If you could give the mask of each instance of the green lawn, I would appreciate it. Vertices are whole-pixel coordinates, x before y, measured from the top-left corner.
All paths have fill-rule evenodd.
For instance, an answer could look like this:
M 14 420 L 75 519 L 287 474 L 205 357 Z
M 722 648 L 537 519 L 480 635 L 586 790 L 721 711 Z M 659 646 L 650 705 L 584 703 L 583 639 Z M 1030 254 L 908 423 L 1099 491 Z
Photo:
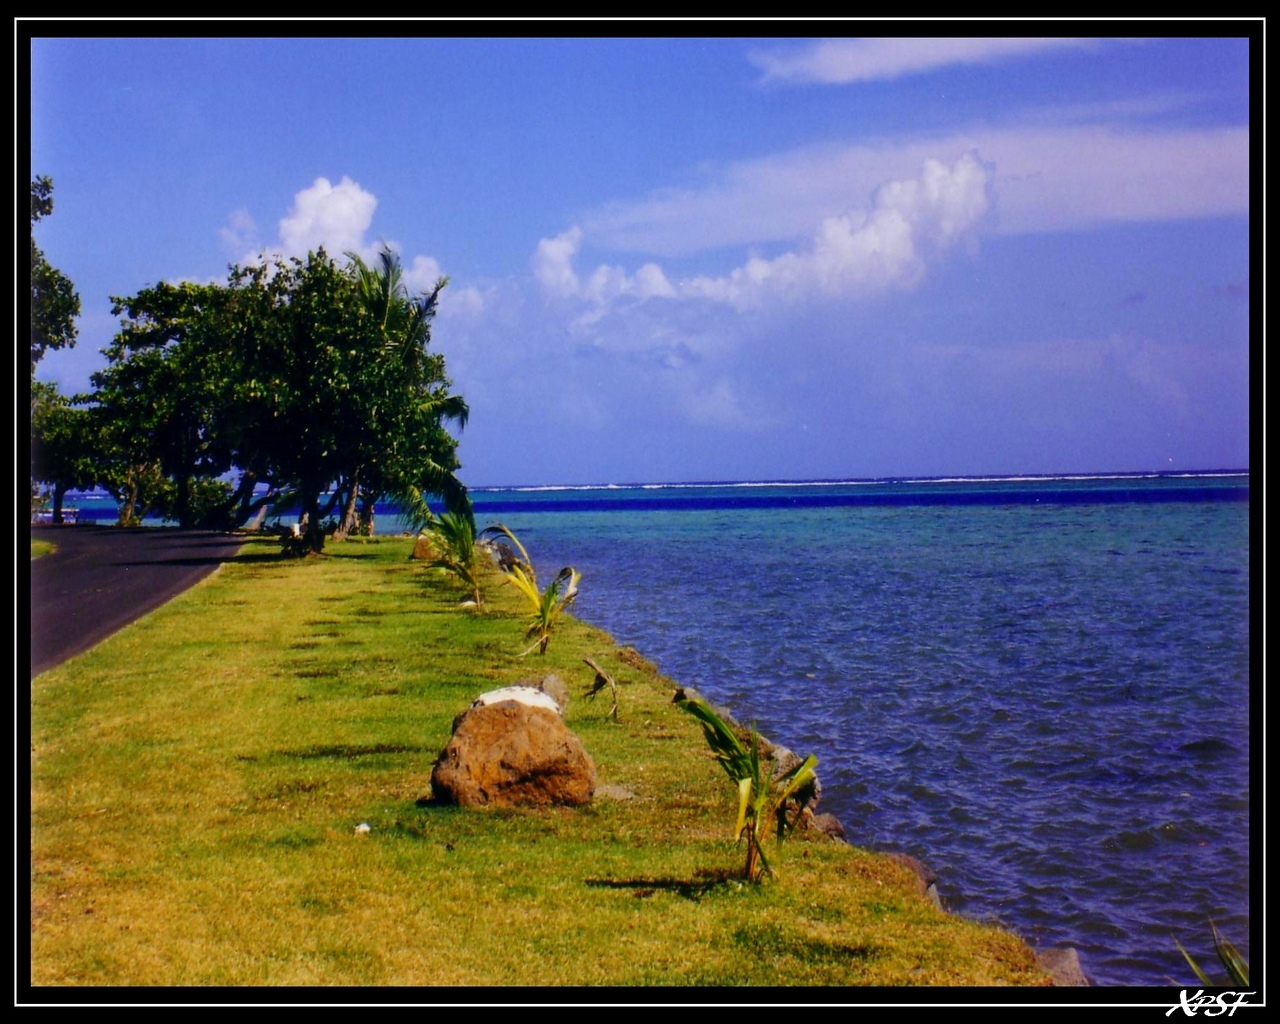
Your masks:
M 332 544 L 322 558 L 281 561 L 274 543 L 252 539 L 237 559 L 182 596 L 80 657 L 31 681 L 31 980 L 34 985 L 1034 985 L 1047 983 L 1022 941 L 994 927 L 942 914 L 916 893 L 909 873 L 886 859 L 827 840 L 795 837 L 770 854 L 779 876 L 756 887 L 736 881 L 744 853 L 729 840 L 737 802 L 692 718 L 670 704 L 674 684 L 620 653 L 608 635 L 576 621 L 564 621 L 544 655 L 517 656 L 527 646 L 515 594 L 490 572 L 486 615 L 460 609 L 461 589 L 409 557 L 408 539 Z M 598 782 L 630 797 L 603 797 L 580 810 L 467 811 L 426 805 L 432 763 L 449 737 L 452 719 L 479 692 L 547 671 L 557 671 L 573 692 L 566 718 L 597 764 Z M 580 697 L 594 676 L 582 656 L 590 655 L 620 683 L 621 721 L 607 721 L 610 700 Z

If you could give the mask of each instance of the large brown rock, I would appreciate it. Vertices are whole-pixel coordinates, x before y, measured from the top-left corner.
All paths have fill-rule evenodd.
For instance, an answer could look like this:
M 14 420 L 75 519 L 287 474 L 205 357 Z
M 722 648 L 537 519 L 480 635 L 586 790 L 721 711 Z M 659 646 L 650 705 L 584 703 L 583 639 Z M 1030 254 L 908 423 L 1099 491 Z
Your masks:
M 473 707 L 455 721 L 453 735 L 437 761 L 432 774 L 432 791 L 437 800 L 466 807 L 495 807 L 563 805 L 576 806 L 591 802 L 595 786 L 595 765 L 578 739 L 568 728 L 559 714 L 545 708 L 508 700 Z

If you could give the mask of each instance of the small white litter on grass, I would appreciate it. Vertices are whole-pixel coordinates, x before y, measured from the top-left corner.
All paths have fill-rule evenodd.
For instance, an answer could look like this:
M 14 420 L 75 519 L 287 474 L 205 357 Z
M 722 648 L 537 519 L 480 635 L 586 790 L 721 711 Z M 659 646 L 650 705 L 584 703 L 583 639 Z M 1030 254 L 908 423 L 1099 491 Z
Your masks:
M 356 826 L 354 831 L 356 835 L 363 835 L 368 834 L 371 830 L 371 826 L 367 823 L 361 823 Z

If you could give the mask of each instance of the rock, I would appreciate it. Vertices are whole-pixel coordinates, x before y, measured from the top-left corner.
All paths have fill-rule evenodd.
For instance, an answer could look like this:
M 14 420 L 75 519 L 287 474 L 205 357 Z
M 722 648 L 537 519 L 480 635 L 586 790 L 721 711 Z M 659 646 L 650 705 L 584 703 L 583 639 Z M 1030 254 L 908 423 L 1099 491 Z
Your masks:
M 471 703 L 471 708 L 508 701 L 513 701 L 533 707 L 542 707 L 562 715 L 563 707 L 555 697 L 538 687 L 525 684 L 519 684 L 483 693 Z M 457 725 L 455 719 L 455 731 Z
M 491 560 L 504 572 L 509 572 L 515 567 L 522 563 L 510 546 L 504 542 L 486 539 L 477 542 L 477 546 L 482 550 L 487 553 Z
M 431 782 L 435 800 L 467 807 L 581 805 L 591 802 L 595 787 L 595 766 L 578 739 L 566 726 L 558 710 L 512 699 L 475 705 L 456 720 L 453 735 L 434 766 Z M 544 700 L 554 703 L 542 692 L 533 690 Z
M 427 534 L 423 533 L 418 536 L 415 543 L 411 558 L 415 560 L 435 560 L 438 556 L 432 538 Z
M 844 840 L 846 834 L 843 824 L 834 815 L 827 813 L 813 815 L 805 819 L 808 829 L 824 834 L 834 839 Z
M 1091 985 L 1081 967 L 1077 950 L 1070 947 L 1036 949 L 1035 953 L 1038 966 L 1052 977 L 1054 987 L 1083 987 Z
M 645 659 L 634 647 L 629 646 L 621 649 L 617 652 L 618 658 L 626 664 L 637 669 L 656 676 L 658 672 L 657 666 Z
M 552 697 L 563 714 L 567 707 L 569 696 L 568 685 L 558 676 L 552 672 L 541 677 L 532 677 L 520 681 L 515 685 L 522 686 L 530 686 L 543 692 Z
M 750 730 L 744 727 L 734 719 L 726 709 L 713 704 L 704 697 L 702 693 L 693 687 L 685 686 L 678 686 L 674 692 L 673 703 L 678 703 L 685 700 L 695 700 L 703 702 L 745 743 L 749 743 Z M 759 737 L 761 754 L 767 757 L 772 749 L 772 745 L 763 737 Z
M 934 905 L 941 909 L 941 903 L 936 884 L 938 875 L 923 863 L 908 854 L 901 852 L 888 852 L 885 856 L 913 872 L 918 880 L 918 888 L 919 892 L 929 898 Z

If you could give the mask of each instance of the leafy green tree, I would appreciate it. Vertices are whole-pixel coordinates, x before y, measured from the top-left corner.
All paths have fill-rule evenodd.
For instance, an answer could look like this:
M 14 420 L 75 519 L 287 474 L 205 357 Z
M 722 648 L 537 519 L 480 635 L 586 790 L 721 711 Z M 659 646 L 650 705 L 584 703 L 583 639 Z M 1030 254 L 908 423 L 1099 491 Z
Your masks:
M 76 332 L 75 318 L 80 314 L 80 299 L 71 281 L 49 263 L 35 241 L 35 224 L 53 212 L 52 185 L 50 177 L 42 176 L 32 180 L 30 213 L 31 305 L 31 374 L 33 378 L 38 363 L 47 350 L 75 346 Z
M 97 481 L 96 447 L 94 425 L 87 410 L 75 406 L 52 385 L 35 381 L 32 386 L 32 450 L 31 477 L 34 482 L 48 485 L 51 490 L 53 523 L 63 523 L 63 502 L 67 490 L 93 487 Z
M 401 283 L 397 261 L 386 253 L 383 281 L 362 280 L 360 261 L 342 268 L 320 250 L 305 258 L 231 269 L 227 286 L 161 285 L 113 302 L 125 319 L 108 353 L 111 365 L 95 378 L 99 410 L 110 421 L 121 466 L 156 465 L 173 486 L 171 517 L 186 525 L 227 515 L 243 523 L 266 503 L 277 509 L 299 506 L 306 551 L 323 550 L 325 520 L 343 499 L 348 510 L 386 494 L 411 511 L 427 507 L 424 495 L 441 495 L 449 507 L 471 514 L 465 488 L 457 478 L 456 443 L 445 428 L 446 421 L 466 422 L 466 403 L 450 391 L 442 356 L 426 351 L 441 281 L 432 295 L 413 300 Z M 240 472 L 239 486 L 220 502 L 208 483 L 234 469 Z
M 428 351 L 432 325 L 447 278 L 440 278 L 428 294 L 412 297 L 405 283 L 398 257 L 385 247 L 372 267 L 354 253 L 347 254 L 364 318 L 363 344 L 353 357 L 364 356 L 356 371 L 362 386 L 351 389 L 345 443 L 349 468 L 341 489 L 345 496 L 345 509 L 339 531 L 343 535 L 356 529 L 356 498 L 363 497 L 363 532 L 369 532 L 368 515 L 376 500 L 389 496 L 409 515 L 431 520 L 422 500 L 423 493 L 441 495 L 447 508 L 474 524 L 467 491 L 456 476 L 456 441 L 442 426 L 449 419 L 464 428 L 470 411 L 462 398 L 451 393 L 441 354 Z
M 163 283 L 126 299 L 114 299 L 113 313 L 128 317 L 106 351 L 109 367 L 93 376 L 99 417 L 110 424 L 107 432 L 126 468 L 153 462 L 172 483 L 169 506 L 160 513 L 184 527 L 225 523 L 233 499 L 225 493 L 220 503 L 209 504 L 215 493 L 201 482 L 213 480 L 233 468 L 231 438 L 223 420 L 232 401 L 237 360 L 233 339 L 234 312 L 226 289 L 205 285 Z M 198 490 L 203 500 L 193 500 Z

